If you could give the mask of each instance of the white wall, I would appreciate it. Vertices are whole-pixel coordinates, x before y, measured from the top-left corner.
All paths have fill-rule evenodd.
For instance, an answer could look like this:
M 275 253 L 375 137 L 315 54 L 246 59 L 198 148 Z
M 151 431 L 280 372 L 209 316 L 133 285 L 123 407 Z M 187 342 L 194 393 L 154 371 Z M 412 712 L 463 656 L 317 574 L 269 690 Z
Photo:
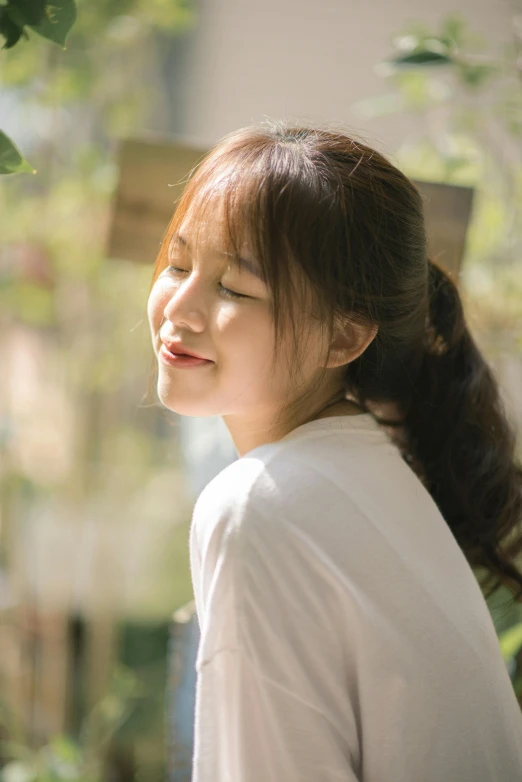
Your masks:
M 209 146 L 226 133 L 265 116 L 324 122 L 343 122 L 385 151 L 396 149 L 412 124 L 406 117 L 391 117 L 364 123 L 349 107 L 353 102 L 389 90 L 388 84 L 375 72 L 375 64 L 391 53 L 391 37 L 403 29 L 406 22 L 422 20 L 434 26 L 449 12 L 459 12 L 473 29 L 485 35 L 493 44 L 507 41 L 510 36 L 512 5 L 510 0 L 407 0 L 368 2 L 360 0 L 199 0 L 199 24 L 183 43 L 183 62 L 178 61 L 181 70 L 174 74 L 178 104 L 176 128 L 180 135 L 203 147 Z

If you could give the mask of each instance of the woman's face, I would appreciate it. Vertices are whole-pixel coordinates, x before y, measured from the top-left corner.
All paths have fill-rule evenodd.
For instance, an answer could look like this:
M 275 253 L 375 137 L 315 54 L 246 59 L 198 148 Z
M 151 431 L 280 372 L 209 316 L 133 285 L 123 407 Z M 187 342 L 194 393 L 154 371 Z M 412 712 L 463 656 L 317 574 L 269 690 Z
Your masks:
M 170 239 L 168 261 L 170 265 L 158 276 L 148 301 L 148 315 L 153 345 L 158 361 L 158 395 L 163 405 L 177 413 L 190 416 L 222 416 L 240 454 L 268 440 L 267 433 L 280 410 L 287 404 L 290 392 L 288 367 L 291 358 L 289 345 L 283 343 L 280 360 L 274 371 L 272 367 L 274 334 L 268 287 L 256 272 L 260 268 L 244 243 L 240 256 L 250 263 L 243 266 L 224 254 L 220 236 L 219 207 L 207 209 L 205 221 L 198 226 L 198 244 L 195 250 L 190 211 L 185 217 L 177 232 Z M 163 342 L 181 342 L 181 347 L 208 359 L 207 363 L 187 368 L 166 363 L 160 350 Z M 310 379 L 317 368 L 320 352 L 324 347 L 317 336 L 308 343 L 306 360 L 300 364 L 301 372 Z

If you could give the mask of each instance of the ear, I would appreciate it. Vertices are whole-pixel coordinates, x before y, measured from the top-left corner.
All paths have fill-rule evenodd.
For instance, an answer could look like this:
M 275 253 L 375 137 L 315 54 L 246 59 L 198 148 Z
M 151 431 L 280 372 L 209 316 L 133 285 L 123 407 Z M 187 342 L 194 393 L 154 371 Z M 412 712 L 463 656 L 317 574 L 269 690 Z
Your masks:
M 344 322 L 339 324 L 334 335 L 334 339 L 331 344 L 330 358 L 326 366 L 329 368 L 335 368 L 349 363 L 357 358 L 361 355 L 377 334 L 379 328 L 378 324 L 370 323 L 361 323 L 350 320 L 344 320 Z

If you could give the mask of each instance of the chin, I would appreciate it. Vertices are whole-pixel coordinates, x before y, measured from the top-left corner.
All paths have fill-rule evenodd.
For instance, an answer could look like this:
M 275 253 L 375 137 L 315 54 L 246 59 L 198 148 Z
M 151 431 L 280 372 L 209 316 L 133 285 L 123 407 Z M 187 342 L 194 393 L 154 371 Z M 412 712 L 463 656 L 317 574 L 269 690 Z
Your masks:
M 201 401 L 197 401 L 193 399 L 185 398 L 183 399 L 178 396 L 171 393 L 171 389 L 169 389 L 170 393 L 165 391 L 162 394 L 162 389 L 158 386 L 158 398 L 163 406 L 173 412 L 179 415 L 195 417 L 206 417 L 214 414 L 208 411 L 208 405 Z
M 209 414 L 207 413 L 205 408 L 201 405 L 194 404 L 194 402 L 175 400 L 170 399 L 161 395 L 158 395 L 163 406 L 173 412 L 179 415 L 197 417 L 203 417 Z

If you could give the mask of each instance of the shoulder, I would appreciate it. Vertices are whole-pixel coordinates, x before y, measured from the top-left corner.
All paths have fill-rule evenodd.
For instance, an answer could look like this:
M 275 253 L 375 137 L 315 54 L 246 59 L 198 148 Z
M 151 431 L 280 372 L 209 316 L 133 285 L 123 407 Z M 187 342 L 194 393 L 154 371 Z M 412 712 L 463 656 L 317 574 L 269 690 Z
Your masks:
M 230 464 L 222 470 L 207 484 L 198 497 L 193 509 L 191 537 L 203 559 L 212 550 L 216 552 L 249 545 L 261 544 L 261 539 L 270 547 L 276 542 L 280 547 L 284 533 L 285 522 L 290 512 L 297 510 L 306 494 L 305 487 L 310 487 L 315 481 L 311 470 L 300 460 L 298 452 L 292 443 L 277 442 L 260 446 Z
M 253 524 L 258 517 L 271 516 L 283 501 L 283 490 L 277 479 L 267 468 L 267 460 L 245 456 L 231 463 L 217 474 L 205 487 L 199 495 L 195 504 L 193 514 L 193 526 L 198 537 L 203 538 L 209 535 L 211 526 L 226 527 L 231 534 L 234 530 L 238 535 L 247 523 Z
M 237 522 L 258 515 L 269 517 L 284 510 L 290 504 L 294 504 L 299 498 L 298 486 L 306 487 L 317 481 L 324 481 L 324 477 L 315 465 L 316 459 L 311 458 L 314 452 L 301 443 L 279 441 L 260 446 L 230 464 L 218 473 L 205 487 L 199 495 L 194 507 L 194 516 L 198 518 L 206 515 L 229 517 Z
M 368 489 L 368 477 L 375 471 L 378 453 L 373 445 L 384 443 L 384 436 L 362 431 L 361 436 L 341 437 L 335 429 L 326 426 L 305 435 L 260 446 L 227 466 L 207 484 L 196 501 L 193 514 L 193 536 L 198 539 L 200 550 L 204 549 L 211 539 L 223 543 L 225 538 L 258 540 L 260 536 L 279 544 L 284 534 L 285 521 L 294 521 L 302 528 L 310 516 L 310 525 L 329 503 L 341 504 L 354 515 L 357 511 L 358 497 Z M 391 445 L 380 451 L 387 456 Z

